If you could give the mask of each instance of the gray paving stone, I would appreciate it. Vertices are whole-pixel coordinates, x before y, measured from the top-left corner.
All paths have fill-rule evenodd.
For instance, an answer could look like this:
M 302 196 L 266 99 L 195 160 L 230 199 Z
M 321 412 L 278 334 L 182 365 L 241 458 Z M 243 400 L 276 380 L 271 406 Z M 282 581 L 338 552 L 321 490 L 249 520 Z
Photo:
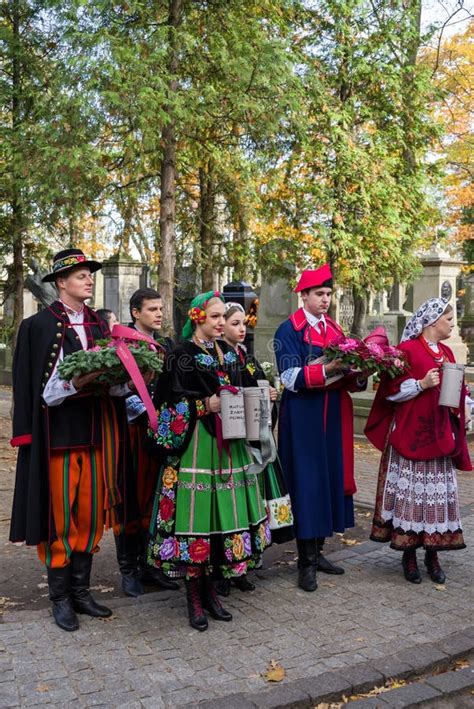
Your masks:
M 18 690 L 16 685 L 13 681 L 12 683 L 2 683 L 0 686 L 0 707 L 4 708 L 15 707 L 20 705 L 20 699 Z
M 441 696 L 441 693 L 435 688 L 421 682 L 417 682 L 412 684 L 407 684 L 406 686 L 392 690 L 383 695 L 383 699 L 386 704 L 393 709 L 397 708 L 410 707 L 416 706 L 428 701 L 432 700 Z
M 381 695 L 376 697 L 366 697 L 356 700 L 352 701 L 347 705 L 352 709 L 367 709 L 371 708 L 376 709 L 388 709 L 389 705 L 384 701 L 383 696 L 385 695 Z
M 450 635 L 442 640 L 436 643 L 436 647 L 442 652 L 444 652 L 454 658 L 460 657 L 462 655 L 474 651 L 474 637 L 463 631 L 459 631 Z
M 470 689 L 474 687 L 474 668 L 470 667 L 454 671 L 450 671 L 437 675 L 427 677 L 425 681 L 431 686 L 443 693 L 447 693 L 450 694 L 462 691 L 466 689 Z
M 372 664 L 366 663 L 361 663 L 349 668 L 341 670 L 341 676 L 350 683 L 353 693 L 367 692 L 374 687 L 383 685 L 385 678 L 383 674 L 374 668 Z
M 445 665 L 450 659 L 447 653 L 442 652 L 433 646 L 422 645 L 418 645 L 414 647 L 407 647 L 405 651 L 402 654 L 406 663 L 412 665 L 416 672 L 426 672 L 438 667 Z
M 243 694 L 237 694 L 229 695 L 212 700 L 208 700 L 201 702 L 197 705 L 194 703 L 190 704 L 182 709 L 190 709 L 197 706 L 201 709 L 223 709 L 224 706 L 227 709 L 255 709 L 256 706 L 251 699 Z
M 339 672 L 330 671 L 311 677 L 304 678 L 298 683 L 302 690 L 307 693 L 313 702 L 329 702 L 337 700 L 343 694 L 350 694 L 352 689 L 352 683 Z
M 279 684 L 272 687 L 271 689 L 257 693 L 251 698 L 255 706 L 259 709 L 293 709 L 307 707 L 311 707 L 313 704 L 308 693 L 301 688 L 299 682 L 290 684 Z
M 402 652 L 400 655 L 386 656 L 382 658 L 378 658 L 371 661 L 370 663 L 375 670 L 381 673 L 386 680 L 394 678 L 404 679 L 413 674 L 414 668 L 402 659 L 404 654 Z

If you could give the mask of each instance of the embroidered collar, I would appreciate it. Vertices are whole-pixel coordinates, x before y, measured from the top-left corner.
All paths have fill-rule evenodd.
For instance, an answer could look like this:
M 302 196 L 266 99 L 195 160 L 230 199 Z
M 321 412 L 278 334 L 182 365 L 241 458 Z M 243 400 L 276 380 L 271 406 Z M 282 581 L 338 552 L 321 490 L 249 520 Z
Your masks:
M 197 338 L 196 335 L 193 339 L 196 345 L 205 347 L 207 349 L 214 348 L 215 344 L 213 340 L 209 341 L 203 339 Z

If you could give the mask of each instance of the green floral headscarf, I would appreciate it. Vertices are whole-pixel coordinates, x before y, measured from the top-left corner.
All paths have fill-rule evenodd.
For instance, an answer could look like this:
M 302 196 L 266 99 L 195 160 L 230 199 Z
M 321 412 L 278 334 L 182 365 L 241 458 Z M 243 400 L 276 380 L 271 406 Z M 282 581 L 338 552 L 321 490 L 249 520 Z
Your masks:
M 208 303 L 212 298 L 218 298 L 223 302 L 225 302 L 224 298 L 219 291 L 207 291 L 209 292 L 202 293 L 198 295 L 191 301 L 187 319 L 182 330 L 182 338 L 187 340 L 191 338 L 193 334 L 193 323 L 202 323 L 205 319 L 205 310 Z

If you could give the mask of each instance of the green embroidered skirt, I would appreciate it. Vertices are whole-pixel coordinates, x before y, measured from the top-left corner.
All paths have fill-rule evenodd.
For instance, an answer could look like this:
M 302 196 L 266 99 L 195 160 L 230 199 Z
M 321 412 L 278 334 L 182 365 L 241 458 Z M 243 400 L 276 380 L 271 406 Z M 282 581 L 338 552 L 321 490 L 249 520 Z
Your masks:
M 230 441 L 230 457 L 222 449 L 220 460 L 215 438 L 208 433 L 202 422 L 198 421 L 189 445 L 181 458 L 170 455 L 163 465 L 158 483 L 151 522 L 148 562 L 163 569 L 170 576 L 194 575 L 206 567 L 219 567 L 222 574 L 229 577 L 242 575 L 254 566 L 256 559 L 272 541 L 259 476 L 248 469 L 252 462 L 243 441 Z

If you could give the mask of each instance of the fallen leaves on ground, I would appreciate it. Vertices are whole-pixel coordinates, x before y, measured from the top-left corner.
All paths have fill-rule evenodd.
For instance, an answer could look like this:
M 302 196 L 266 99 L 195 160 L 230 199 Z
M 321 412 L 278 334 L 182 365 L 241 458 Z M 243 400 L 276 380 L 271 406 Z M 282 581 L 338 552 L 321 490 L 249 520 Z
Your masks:
M 343 695 L 341 701 L 332 703 L 322 702 L 316 705 L 315 709 L 340 709 L 350 702 L 362 699 L 374 697 L 379 695 L 404 686 L 406 685 L 406 680 L 389 680 L 382 686 L 377 686 L 368 692 L 355 694 L 349 696 Z
M 341 538 L 341 543 L 347 546 L 351 546 L 358 545 L 362 542 L 360 542 L 354 539 Z
M 436 584 L 433 586 L 435 590 L 440 591 L 446 591 L 446 586 L 441 584 Z
M 465 669 L 471 666 L 471 664 L 468 659 L 463 658 L 458 660 L 454 663 L 453 670 L 456 671 L 463 669 Z
M 280 664 L 277 660 L 271 660 L 266 671 L 261 675 L 265 680 L 269 682 L 279 682 L 283 680 L 286 676 L 286 672 L 284 668 Z

